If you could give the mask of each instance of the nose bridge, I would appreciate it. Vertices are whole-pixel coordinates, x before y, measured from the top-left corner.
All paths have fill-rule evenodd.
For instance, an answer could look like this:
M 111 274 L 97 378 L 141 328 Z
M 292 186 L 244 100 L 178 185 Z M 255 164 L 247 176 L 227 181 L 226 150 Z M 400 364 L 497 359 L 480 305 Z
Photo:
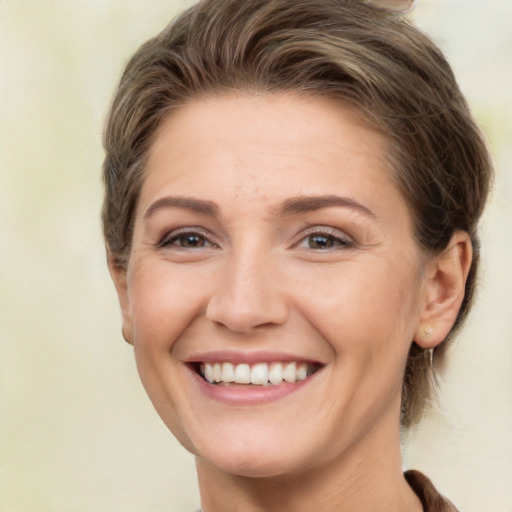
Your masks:
M 207 309 L 207 316 L 210 320 L 223 325 L 236 332 L 249 332 L 259 326 L 275 324 L 279 324 L 285 321 L 287 314 L 287 307 L 278 277 L 278 263 L 269 250 L 264 249 L 254 241 L 250 244 L 246 244 L 241 248 L 233 249 L 225 259 L 223 267 L 215 284 Z

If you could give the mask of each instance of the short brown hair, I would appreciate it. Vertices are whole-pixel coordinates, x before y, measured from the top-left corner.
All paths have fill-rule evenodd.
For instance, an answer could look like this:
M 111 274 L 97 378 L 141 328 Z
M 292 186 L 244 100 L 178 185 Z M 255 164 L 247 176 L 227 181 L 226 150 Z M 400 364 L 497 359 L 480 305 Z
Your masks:
M 130 60 L 123 74 L 106 123 L 104 135 L 104 178 L 106 190 L 102 215 L 107 251 L 123 269 L 129 258 L 135 209 L 143 179 L 145 162 L 152 139 L 162 119 L 180 104 L 203 95 L 234 91 L 266 93 L 289 91 L 332 97 L 355 105 L 370 124 L 380 130 L 390 143 L 389 159 L 394 172 L 394 179 L 409 205 L 414 218 L 416 238 L 420 246 L 432 252 L 445 248 L 455 230 L 466 230 L 471 237 L 474 253 L 464 300 L 450 337 L 466 316 L 473 297 L 479 254 L 477 224 L 484 206 L 492 173 L 488 151 L 449 66 L 441 51 L 430 39 L 401 16 L 386 14 L 355 0 L 204 0 L 186 11 L 157 36 L 144 44 Z M 412 344 L 405 371 L 402 404 L 402 425 L 407 426 L 419 419 L 432 390 L 433 371 L 430 353 Z M 442 351 L 449 338 L 435 351 Z

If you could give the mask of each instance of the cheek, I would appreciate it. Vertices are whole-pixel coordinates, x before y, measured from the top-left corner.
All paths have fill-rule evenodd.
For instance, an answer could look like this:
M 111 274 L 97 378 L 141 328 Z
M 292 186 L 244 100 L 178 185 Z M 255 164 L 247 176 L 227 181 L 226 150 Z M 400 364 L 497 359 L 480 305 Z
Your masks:
M 180 409 L 180 400 L 176 390 L 182 389 L 183 384 L 181 380 L 183 371 L 182 364 L 176 353 L 180 338 L 201 311 L 202 299 L 201 288 L 190 285 L 190 276 L 183 272 L 172 272 L 170 265 L 163 262 L 152 262 L 151 265 L 141 266 L 131 276 L 129 289 L 135 346 L 134 351 L 137 369 L 142 383 L 156 410 L 167 426 L 187 449 L 193 449 L 182 422 L 182 415 L 178 413 Z
M 302 282 L 301 290 L 309 290 L 301 295 L 302 301 L 298 306 L 314 328 L 327 342 L 333 355 L 336 370 L 334 376 L 340 389 L 344 389 L 349 381 L 352 391 L 346 394 L 353 397 L 350 406 L 360 411 L 354 415 L 361 419 L 379 403 L 384 404 L 399 400 L 404 369 L 407 356 L 417 323 L 416 311 L 419 287 L 415 265 L 399 265 L 391 260 L 373 261 L 371 265 L 354 264 L 346 267 L 335 275 L 317 276 L 307 284 Z
M 131 277 L 129 290 L 135 343 L 148 348 L 169 350 L 181 334 L 200 312 L 204 306 L 204 288 L 195 284 L 198 280 L 183 270 L 174 272 L 171 264 L 164 262 L 157 262 L 140 269 Z
M 419 294 L 419 282 L 414 267 L 381 260 L 366 264 L 347 264 L 334 271 L 330 269 L 320 269 L 296 284 L 294 290 L 302 313 L 319 332 L 330 333 L 337 332 L 340 338 L 349 333 L 381 338 L 393 339 L 406 337 L 410 341 L 415 330 L 416 311 Z

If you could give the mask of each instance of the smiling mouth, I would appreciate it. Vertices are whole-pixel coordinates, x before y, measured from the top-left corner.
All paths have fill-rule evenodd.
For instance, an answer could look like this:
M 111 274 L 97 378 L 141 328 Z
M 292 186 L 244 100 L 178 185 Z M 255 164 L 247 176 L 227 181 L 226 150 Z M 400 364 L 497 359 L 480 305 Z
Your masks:
M 302 362 L 287 362 L 257 363 L 252 365 L 245 363 L 235 364 L 230 362 L 192 363 L 193 369 L 206 381 L 211 384 L 218 385 L 240 384 L 244 385 L 263 386 L 274 386 L 284 383 L 296 383 L 304 380 L 313 374 L 319 369 L 321 365 L 312 363 Z

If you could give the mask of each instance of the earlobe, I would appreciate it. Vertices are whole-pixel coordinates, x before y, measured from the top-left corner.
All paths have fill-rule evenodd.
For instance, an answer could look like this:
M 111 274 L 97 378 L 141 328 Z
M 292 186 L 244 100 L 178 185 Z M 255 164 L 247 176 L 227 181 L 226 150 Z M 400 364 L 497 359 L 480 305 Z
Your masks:
M 427 264 L 424 276 L 420 321 L 414 340 L 419 346 L 426 349 L 433 348 L 441 343 L 449 333 L 456 319 L 465 294 L 465 286 L 472 260 L 472 246 L 469 234 L 464 231 L 458 231 L 453 234 L 447 247 L 439 254 L 432 256 Z
M 107 253 L 108 268 L 117 293 L 121 311 L 122 319 L 122 334 L 125 340 L 130 344 L 134 345 L 131 311 L 128 294 L 126 269 L 120 265 L 118 259 L 110 253 Z

